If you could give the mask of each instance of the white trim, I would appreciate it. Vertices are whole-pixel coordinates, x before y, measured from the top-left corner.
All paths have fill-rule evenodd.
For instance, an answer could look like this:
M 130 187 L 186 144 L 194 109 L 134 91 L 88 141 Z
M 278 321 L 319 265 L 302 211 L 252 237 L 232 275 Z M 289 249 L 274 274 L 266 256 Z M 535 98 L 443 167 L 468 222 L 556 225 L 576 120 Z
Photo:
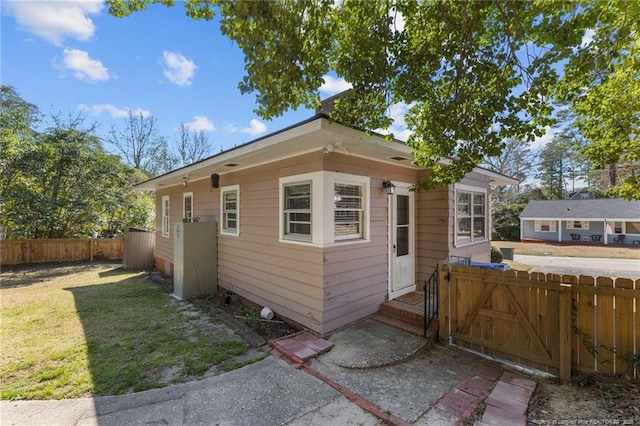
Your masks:
M 279 178 L 279 242 L 319 246 L 324 247 L 349 243 L 360 243 L 370 241 L 370 177 L 343 173 L 324 171 L 315 172 L 289 176 Z M 363 203 L 362 224 L 362 237 L 343 239 L 335 238 L 334 233 L 334 215 L 335 211 L 334 194 L 336 183 L 342 183 L 358 185 L 362 186 Z M 311 187 L 311 236 L 307 239 L 302 238 L 298 239 L 293 236 L 285 235 L 284 198 L 284 186 L 297 183 L 309 183 Z
M 539 233 L 555 233 L 557 229 L 557 224 L 555 220 L 535 220 L 534 223 L 534 232 Z M 541 229 L 543 224 L 540 222 L 548 222 L 549 228 L 549 230 L 545 230 L 547 231 Z
M 232 185 L 228 186 L 220 187 L 220 235 L 239 236 L 240 234 L 240 185 Z M 227 193 L 231 193 L 236 192 L 236 228 L 225 228 L 225 204 L 224 195 Z
M 411 292 L 415 290 L 416 264 L 416 239 L 415 235 L 416 231 L 415 212 L 416 214 L 415 201 L 415 194 L 411 189 L 414 185 L 407 183 L 392 181 L 396 189 L 395 194 L 388 196 L 388 254 L 388 296 L 390 300 Z M 395 217 L 393 198 L 398 195 L 405 195 L 409 197 L 409 213 L 410 217 L 409 222 L 409 247 L 411 258 L 412 280 L 412 284 L 395 291 L 392 290 L 394 282 L 394 264 L 395 258 L 394 253 Z M 400 188 L 406 191 L 402 194 L 398 194 Z
M 454 184 L 454 201 L 453 199 L 454 219 L 453 234 L 454 247 L 460 247 L 483 243 L 490 240 L 490 231 L 488 227 L 489 221 L 488 217 L 490 216 L 488 192 L 486 188 L 479 187 L 461 184 Z M 458 241 L 458 210 L 457 206 L 458 200 L 458 190 L 465 192 L 470 192 L 471 194 L 470 206 L 471 222 L 471 234 L 468 241 L 465 239 L 461 241 Z M 473 197 L 474 193 L 480 193 L 484 195 L 484 237 L 480 239 L 474 239 L 473 234 L 473 221 L 474 217 L 473 210 Z
M 170 237 L 171 220 L 170 195 L 163 195 L 161 201 L 162 205 L 161 206 L 161 210 L 162 214 L 161 219 L 161 236 L 168 238 Z

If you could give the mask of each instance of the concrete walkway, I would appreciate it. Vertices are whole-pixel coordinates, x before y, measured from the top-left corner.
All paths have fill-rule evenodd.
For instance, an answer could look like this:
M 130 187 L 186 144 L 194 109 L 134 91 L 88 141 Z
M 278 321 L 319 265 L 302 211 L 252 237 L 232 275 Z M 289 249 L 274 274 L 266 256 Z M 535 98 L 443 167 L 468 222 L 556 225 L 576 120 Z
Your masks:
M 536 382 L 505 370 L 499 365 L 453 347 L 431 345 L 428 341 L 376 321 L 368 320 L 336 334 L 329 339 L 334 346 L 327 352 L 328 345 L 321 339 L 315 342 L 307 337 L 295 339 L 297 344 L 274 345 L 281 350 L 254 364 L 211 378 L 127 395 L 56 401 L 0 401 L 0 425 L 80 425 L 84 426 L 137 425 L 374 425 L 388 424 L 407 425 L 451 424 L 469 416 L 481 402 L 493 407 L 484 424 L 526 424 L 526 403 Z M 318 357 L 304 361 L 288 352 L 287 348 L 298 348 L 300 342 L 318 350 Z M 529 391 L 513 390 L 524 383 Z
M 159 425 L 274 425 L 286 424 L 315 411 L 335 413 L 337 424 L 354 424 L 373 425 L 379 423 L 376 418 L 345 399 L 339 392 L 320 380 L 275 357 L 269 357 L 256 363 L 228 373 L 202 380 L 179 385 L 120 396 L 88 398 L 56 401 L 34 401 L 0 402 L 0 422 L 3 426 L 14 425 L 80 425 L 84 426 Z

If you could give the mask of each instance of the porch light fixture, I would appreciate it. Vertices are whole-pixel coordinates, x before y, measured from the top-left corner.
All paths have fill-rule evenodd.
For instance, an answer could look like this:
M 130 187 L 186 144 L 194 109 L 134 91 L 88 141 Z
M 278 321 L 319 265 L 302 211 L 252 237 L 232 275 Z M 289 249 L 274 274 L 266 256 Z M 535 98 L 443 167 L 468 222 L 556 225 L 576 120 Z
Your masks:
M 387 195 L 393 195 L 395 192 L 395 186 L 391 181 L 387 180 L 386 180 L 382 182 L 383 189 L 384 188 Z
M 186 176 L 182 177 L 182 183 L 184 187 L 185 185 L 185 188 L 188 184 L 190 177 L 189 175 L 184 175 Z

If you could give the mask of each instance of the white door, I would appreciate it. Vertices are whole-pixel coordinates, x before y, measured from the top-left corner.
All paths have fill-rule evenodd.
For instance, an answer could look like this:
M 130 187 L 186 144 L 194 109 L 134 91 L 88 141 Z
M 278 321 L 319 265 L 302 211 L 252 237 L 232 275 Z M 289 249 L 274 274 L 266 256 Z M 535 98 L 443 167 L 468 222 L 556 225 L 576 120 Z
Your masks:
M 389 276 L 389 300 L 415 290 L 414 245 L 414 193 L 409 191 L 409 185 L 396 184 L 396 192 L 391 196 L 390 205 L 390 232 L 389 251 L 390 255 Z

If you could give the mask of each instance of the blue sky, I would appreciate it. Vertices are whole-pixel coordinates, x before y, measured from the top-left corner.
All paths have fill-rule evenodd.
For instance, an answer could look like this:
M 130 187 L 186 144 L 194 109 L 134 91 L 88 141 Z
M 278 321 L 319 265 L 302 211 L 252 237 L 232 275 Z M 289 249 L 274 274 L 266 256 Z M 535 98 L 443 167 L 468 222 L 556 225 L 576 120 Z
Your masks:
M 183 6 L 178 0 L 173 8 L 152 4 L 148 10 L 120 19 L 109 15 L 101 0 L 65 0 L 61 1 L 31 0 L 1 0 L 1 83 L 15 87 L 23 99 L 37 105 L 45 115 L 84 111 L 88 121 L 100 123 L 98 133 L 104 137 L 113 124 L 121 127 L 129 111 L 150 115 L 157 119 L 159 134 L 173 141 L 177 138 L 178 128 L 182 122 L 192 130 L 206 132 L 215 152 L 232 147 L 309 118 L 314 112 L 303 109 L 289 112 L 271 121 L 265 121 L 254 114 L 255 94 L 241 95 L 236 85 L 244 75 L 243 54 L 236 45 L 220 33 L 218 21 L 195 21 L 185 16 Z M 394 105 L 389 112 L 398 125 L 391 129 L 397 138 L 406 140 L 409 133 L 403 126 L 407 105 Z M 327 97 L 347 89 L 349 85 L 330 76 L 325 76 L 325 85 L 319 89 L 321 97 Z M 553 135 L 549 133 L 532 144 L 533 148 L 543 146 Z
M 62 1 L 2 0 L 1 84 L 14 86 L 22 98 L 37 105 L 45 115 L 83 110 L 89 122 L 99 122 L 99 133 L 104 136 L 113 123 L 121 127 L 129 111 L 151 115 L 157 119 L 159 133 L 171 141 L 177 139 L 177 130 L 182 122 L 194 131 L 205 131 L 216 152 L 259 137 L 310 117 L 314 111 L 300 109 L 270 121 L 263 120 L 254 113 L 255 98 L 253 94 L 241 95 L 237 87 L 244 74 L 243 54 L 235 44 L 221 34 L 217 21 L 195 21 L 185 16 L 182 4 L 169 8 L 160 5 L 150 6 L 148 10 L 120 20 L 108 14 L 101 0 Z M 328 77 L 320 95 L 326 97 L 347 89 L 344 83 Z

